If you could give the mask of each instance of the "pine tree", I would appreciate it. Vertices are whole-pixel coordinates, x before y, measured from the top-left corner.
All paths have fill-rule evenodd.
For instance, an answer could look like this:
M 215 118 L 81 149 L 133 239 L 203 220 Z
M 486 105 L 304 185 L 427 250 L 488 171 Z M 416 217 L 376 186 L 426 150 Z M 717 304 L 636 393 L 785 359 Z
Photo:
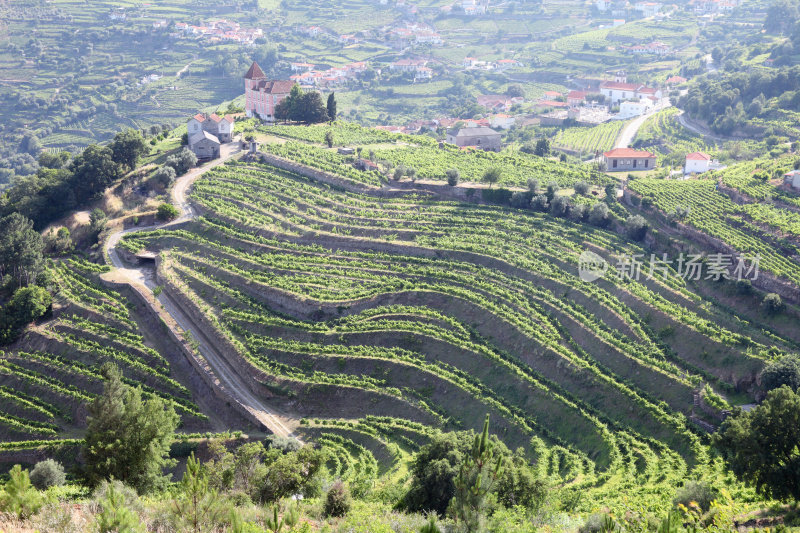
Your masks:
M 328 117 L 331 122 L 335 121 L 337 116 L 337 103 L 335 99 L 335 93 L 332 92 L 327 99 L 327 111 Z
M 200 463 L 192 453 L 187 462 L 187 468 L 181 483 L 181 495 L 174 501 L 173 510 L 177 521 L 180 525 L 179 530 L 195 533 L 212 530 L 220 522 L 225 510 L 223 503 L 215 490 L 210 488 L 208 478 Z
M 20 465 L 15 465 L 9 473 L 9 479 L 6 483 L 0 496 L 0 510 L 11 513 L 22 519 L 27 518 L 35 514 L 45 504 L 45 498 L 32 486 L 27 469 L 23 470 Z
M 489 415 L 487 414 L 481 434 L 476 436 L 471 453 L 465 459 L 460 468 L 459 473 L 455 480 L 455 495 L 451 503 L 451 511 L 461 531 L 468 533 L 476 533 L 485 530 L 484 524 L 486 499 L 501 474 L 503 467 L 503 457 L 499 455 L 495 457 L 495 443 L 490 440 L 488 431 L 489 425 Z
M 91 484 L 96 485 L 103 480 L 115 478 L 131 486 L 141 493 L 160 487 L 169 480 L 161 471 L 176 463 L 167 456 L 179 419 L 172 405 L 155 396 L 143 402 L 141 389 L 129 387 L 122 383 L 121 374 L 115 365 L 107 364 L 101 369 L 106 380 L 102 394 L 96 397 L 89 409 L 90 414 L 85 442 L 86 474 Z
M 122 494 L 117 493 L 112 482 L 108 488 L 105 500 L 102 503 L 102 510 L 97 519 L 97 528 L 100 533 L 144 533 L 145 530 L 138 516 L 131 510 L 126 507 Z

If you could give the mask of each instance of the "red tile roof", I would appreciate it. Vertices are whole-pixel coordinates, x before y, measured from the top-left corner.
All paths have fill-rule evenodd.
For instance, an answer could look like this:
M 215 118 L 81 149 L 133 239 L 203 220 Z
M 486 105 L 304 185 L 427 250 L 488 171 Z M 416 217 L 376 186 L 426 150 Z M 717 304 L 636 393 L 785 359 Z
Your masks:
M 615 90 L 631 91 L 635 91 L 643 87 L 641 84 L 622 83 L 620 82 L 604 81 L 599 87 L 603 88 Z
M 198 114 L 193 117 L 193 118 L 199 122 L 204 122 L 206 118 L 204 114 L 202 113 L 198 113 Z
M 645 151 L 641 151 L 629 148 L 616 148 L 603 154 L 606 157 L 612 157 L 651 158 L 655 158 L 656 156 L 649 152 Z
M 267 77 L 263 72 L 259 65 L 254 61 L 244 77 L 244 79 L 262 79 Z
M 686 159 L 689 160 L 710 160 L 711 158 L 709 155 L 701 152 L 695 152 L 686 155 Z
M 666 80 L 667 85 L 668 84 L 679 84 L 684 83 L 688 80 L 686 78 L 679 76 L 672 76 Z
M 259 82 L 256 88 L 258 91 L 270 94 L 288 94 L 296 82 L 289 80 L 284 80 L 270 81 L 264 80 Z

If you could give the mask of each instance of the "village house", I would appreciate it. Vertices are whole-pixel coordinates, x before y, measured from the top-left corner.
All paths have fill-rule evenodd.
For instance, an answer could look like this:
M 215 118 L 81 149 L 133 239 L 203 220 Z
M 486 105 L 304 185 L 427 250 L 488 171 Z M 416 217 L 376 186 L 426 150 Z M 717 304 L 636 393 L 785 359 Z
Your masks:
M 645 17 L 652 17 L 659 13 L 661 8 L 661 4 L 656 2 L 637 2 L 634 6 L 635 10 L 640 12 Z
M 684 173 L 687 174 L 697 173 L 697 174 L 706 172 L 710 170 L 712 161 L 710 156 L 702 152 L 695 152 L 686 155 L 685 160 Z
M 403 59 L 393 62 L 390 66 L 391 69 L 403 72 L 416 72 L 427 65 L 427 60 L 421 59 L 410 59 L 406 58 L 408 59 Z
M 518 67 L 521 64 L 517 60 L 511 59 L 501 59 L 496 62 L 497 69 L 502 71 L 507 70 Z
M 624 100 L 648 98 L 658 100 L 662 97 L 661 90 L 647 87 L 643 84 L 622 82 L 618 81 L 606 81 L 600 84 L 600 93 L 606 98 L 607 102 L 612 105 Z
M 800 170 L 793 170 L 784 174 L 784 185 L 791 187 L 795 189 L 800 189 Z
M 266 121 L 271 122 L 275 120 L 274 114 L 275 108 L 282 100 L 288 96 L 295 82 L 290 80 L 269 80 L 255 61 L 244 76 L 245 88 L 245 112 L 248 117 L 256 116 Z
M 610 151 L 604 152 L 604 160 L 607 171 L 625 171 L 648 170 L 656 167 L 656 156 L 652 153 L 645 151 L 641 151 L 629 148 L 616 148 Z
M 523 97 L 509 97 L 505 95 L 481 95 L 477 97 L 477 103 L 482 106 L 496 112 L 508 112 L 514 104 L 525 102 Z
M 453 144 L 459 147 L 475 147 L 489 151 L 499 151 L 501 148 L 501 134 L 491 128 L 480 126 L 482 127 L 467 127 L 451 130 L 447 132 L 446 139 L 448 143 Z
M 463 61 L 462 66 L 465 68 L 471 68 L 475 66 L 478 61 L 476 58 L 472 57 L 465 57 Z
M 292 62 L 290 65 L 292 72 L 307 72 L 313 70 L 315 66 L 314 64 L 298 62 L 296 63 Z
M 188 147 L 196 156 L 200 160 L 206 160 L 215 159 L 220 157 L 220 142 L 218 138 L 208 132 L 202 131 L 193 133 L 188 136 Z
M 208 115 L 204 113 L 200 113 L 191 118 L 186 128 L 190 132 L 202 130 L 207 132 L 218 138 L 221 143 L 231 142 L 233 135 L 233 131 L 234 119 L 230 116 L 220 117 L 215 114 Z
M 656 55 L 663 56 L 671 53 L 671 48 L 665 43 L 656 41 L 643 45 L 637 45 L 625 48 L 627 51 L 636 55 Z
M 505 114 L 499 114 L 493 115 L 489 118 L 489 122 L 492 128 L 497 128 L 501 129 L 506 130 L 510 129 L 515 123 L 515 117 Z
M 685 83 L 688 81 L 686 78 L 679 76 L 675 75 L 677 76 L 672 76 L 668 78 L 665 82 L 666 85 L 671 86 L 680 85 Z
M 566 99 L 568 105 L 574 107 L 579 106 L 584 104 L 586 99 L 587 93 L 582 91 L 571 90 L 567 95 Z
M 620 103 L 620 110 L 616 118 L 624 120 L 645 114 L 653 108 L 653 103 L 648 99 L 643 99 L 639 100 L 628 100 Z

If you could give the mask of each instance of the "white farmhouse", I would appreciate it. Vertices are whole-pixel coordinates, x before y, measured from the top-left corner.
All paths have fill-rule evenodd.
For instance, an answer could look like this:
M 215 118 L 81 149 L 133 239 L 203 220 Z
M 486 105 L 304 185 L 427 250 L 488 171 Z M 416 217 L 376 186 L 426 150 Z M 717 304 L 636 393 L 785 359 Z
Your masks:
M 643 115 L 653 108 L 652 103 L 649 99 L 643 99 L 639 100 L 635 100 L 623 101 L 620 105 L 620 111 L 616 118 L 623 119 L 627 119 Z
M 694 173 L 699 174 L 709 171 L 712 163 L 711 158 L 708 154 L 701 152 L 695 152 L 686 155 L 684 171 L 685 174 L 692 174 Z

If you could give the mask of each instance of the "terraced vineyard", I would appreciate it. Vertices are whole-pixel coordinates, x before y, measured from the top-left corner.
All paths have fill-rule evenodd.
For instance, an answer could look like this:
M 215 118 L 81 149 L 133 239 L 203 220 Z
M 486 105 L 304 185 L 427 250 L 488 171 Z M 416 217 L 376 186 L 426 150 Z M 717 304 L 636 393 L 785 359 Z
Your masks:
M 630 189 L 650 200 L 656 208 L 668 214 L 680 208 L 689 208 L 686 223 L 734 248 L 741 255 L 752 257 L 759 256 L 762 269 L 796 284 L 800 282 L 800 264 L 789 256 L 799 253 L 795 245 L 760 229 L 751 219 L 758 221 L 767 216 L 772 226 L 786 225 L 785 230 L 788 234 L 796 230 L 796 222 L 791 213 L 784 213 L 782 218 L 769 216 L 778 214 L 780 210 L 765 212 L 769 207 L 756 204 L 738 205 L 717 189 L 717 182 L 713 179 L 692 180 L 675 182 L 655 179 L 639 179 L 630 183 Z
M 543 474 L 574 489 L 578 510 L 589 511 L 598 500 L 616 512 L 636 507 L 660 512 L 668 510 L 675 484 L 689 476 L 723 479 L 719 464 L 710 459 L 703 431 L 692 420 L 716 424 L 719 416 L 693 409 L 694 394 L 705 386 L 724 395 L 744 394 L 766 359 L 798 348 L 796 343 L 698 297 L 674 272 L 639 282 L 617 278 L 612 268 L 598 283 L 584 283 L 577 275 L 578 255 L 588 247 L 613 261 L 613 255 L 645 252 L 614 233 L 532 212 L 442 201 L 419 194 L 380 196 L 373 192 L 345 192 L 260 163 L 230 162 L 207 173 L 195 183 L 192 199 L 204 214 L 181 228 L 128 234 L 120 244 L 131 251 L 160 251 L 158 278 L 167 295 L 201 314 L 208 330 L 239 357 L 276 407 L 305 418 L 300 432 L 337 450 L 328 466 L 358 486 L 404 475 L 404 457 L 428 439 L 430 428 L 477 427 L 486 411 L 491 414 L 494 429 L 510 447 L 523 446 Z M 729 485 L 737 498 L 753 498 L 737 485 Z
M 86 406 L 102 389 L 101 365 L 110 361 L 121 369 L 128 384 L 142 387 L 144 396 L 157 395 L 172 403 L 182 418 L 182 430 L 208 430 L 211 426 L 208 417 L 194 401 L 194 395 L 185 384 L 190 376 L 172 369 L 173 365 L 142 336 L 143 326 L 142 317 L 129 300 L 117 292 L 103 287 L 96 277 L 107 268 L 81 261 L 69 260 L 50 265 L 49 271 L 57 288 L 56 316 L 40 327 L 32 328 L 0 360 L 0 441 L 52 438 L 72 434 L 75 429 L 85 426 Z
M 683 164 L 685 155 L 692 152 L 701 151 L 713 154 L 717 149 L 716 145 L 709 145 L 703 137 L 682 127 L 676 120 L 681 111 L 673 106 L 657 113 L 645 121 L 634 139 L 632 146 L 641 149 L 645 149 L 657 154 L 661 163 L 665 163 L 677 166 Z
M 560 130 L 553 139 L 553 143 L 556 147 L 563 148 L 589 155 L 602 151 L 607 151 L 612 149 L 617 138 L 620 132 L 626 123 L 623 121 L 612 121 L 592 127 L 574 127 Z
M 292 126 L 276 124 L 260 127 L 259 130 L 272 135 L 303 141 L 320 144 L 326 143 L 325 135 L 329 132 L 333 135 L 333 145 L 338 146 L 363 145 L 385 143 L 392 143 L 400 141 L 418 143 L 432 144 L 434 140 L 427 137 L 402 135 L 372 128 L 367 128 L 351 122 L 336 122 L 331 125 Z

